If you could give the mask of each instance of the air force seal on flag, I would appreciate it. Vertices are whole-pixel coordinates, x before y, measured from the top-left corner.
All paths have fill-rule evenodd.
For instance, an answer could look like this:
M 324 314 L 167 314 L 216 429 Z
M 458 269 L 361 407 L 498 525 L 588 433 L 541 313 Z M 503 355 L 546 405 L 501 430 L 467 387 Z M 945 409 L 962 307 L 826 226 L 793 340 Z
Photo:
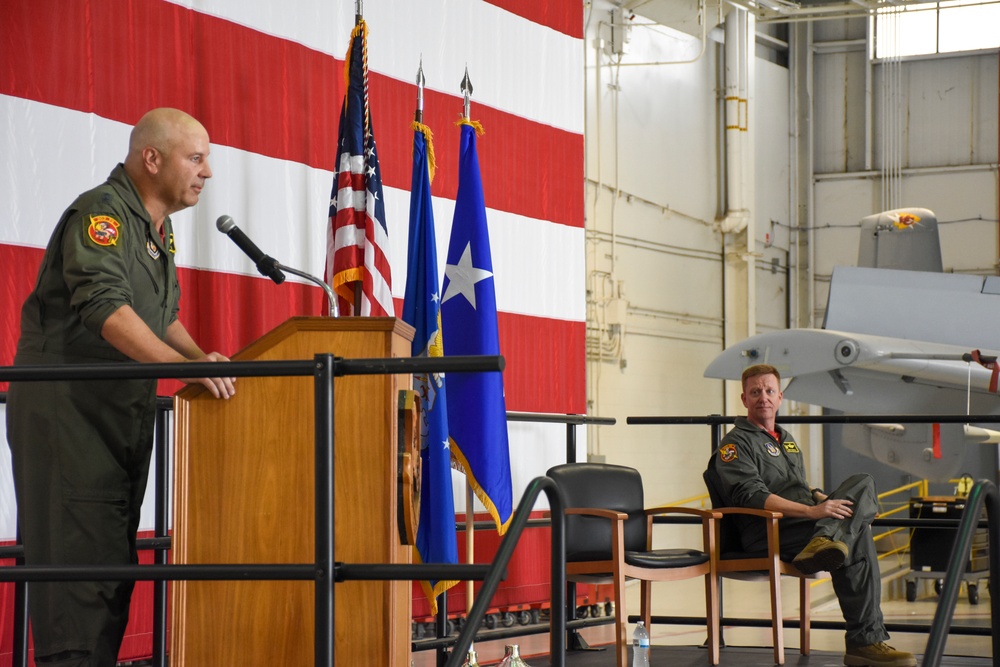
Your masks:
M 105 247 L 117 245 L 119 238 L 119 233 L 120 223 L 112 217 L 104 215 L 90 216 L 90 222 L 87 231 L 88 236 L 95 244 Z

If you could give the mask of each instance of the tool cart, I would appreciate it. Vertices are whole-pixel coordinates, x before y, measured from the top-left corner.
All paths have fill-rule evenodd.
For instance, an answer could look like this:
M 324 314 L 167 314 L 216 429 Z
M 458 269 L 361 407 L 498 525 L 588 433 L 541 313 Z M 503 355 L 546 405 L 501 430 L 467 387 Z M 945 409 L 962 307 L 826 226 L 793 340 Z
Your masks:
M 954 542 L 957 536 L 957 528 L 918 527 L 913 529 L 910 542 L 911 573 L 906 579 L 906 599 L 911 602 L 917 599 L 917 579 L 933 579 L 935 592 L 940 594 Z M 962 579 L 966 582 L 970 604 L 979 604 L 979 582 L 983 579 L 988 579 L 989 557 L 988 531 L 984 528 L 978 528 L 974 535 L 971 549 L 965 561 Z M 959 496 L 929 496 L 910 498 L 909 518 L 948 519 L 961 519 L 965 510 L 967 498 Z

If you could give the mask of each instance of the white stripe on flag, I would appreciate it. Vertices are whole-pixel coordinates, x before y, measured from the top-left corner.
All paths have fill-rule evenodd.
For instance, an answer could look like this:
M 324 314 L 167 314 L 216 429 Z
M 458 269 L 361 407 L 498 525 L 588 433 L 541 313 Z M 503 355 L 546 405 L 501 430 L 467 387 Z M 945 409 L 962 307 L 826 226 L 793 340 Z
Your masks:
M 325 266 L 331 172 L 214 144 L 209 160 L 214 172 L 196 207 L 172 215 L 177 231 L 178 265 L 257 277 L 255 266 L 225 236 L 216 232 L 215 221 L 222 214 L 230 214 L 243 231 L 265 252 L 284 264 L 322 277 Z M 0 224 L 0 243 L 44 247 L 61 213 L 78 194 L 102 182 L 124 155 L 130 127 L 88 114 L 0 94 L 0 117 L 8 120 L 0 135 L 0 151 L 10 164 L 28 165 L 32 168 L 8 170 L 8 177 L 0 180 L 0 197 L 18 224 Z M 585 230 L 488 208 L 488 215 L 499 311 L 574 321 L 585 320 Z M 409 204 L 409 192 L 384 186 L 389 254 L 393 261 L 393 279 L 397 298 L 401 298 L 405 287 Z M 455 201 L 435 196 L 433 203 L 437 228 L 439 271 L 443 272 Z M 94 155 L 95 168 L 88 169 L 88 163 L 66 159 L 66 155 Z

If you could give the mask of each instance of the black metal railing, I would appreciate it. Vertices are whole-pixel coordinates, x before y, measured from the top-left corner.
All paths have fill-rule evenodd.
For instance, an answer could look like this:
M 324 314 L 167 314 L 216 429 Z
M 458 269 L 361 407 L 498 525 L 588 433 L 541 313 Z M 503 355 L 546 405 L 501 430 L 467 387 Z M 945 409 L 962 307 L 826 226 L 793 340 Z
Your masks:
M 562 524 L 562 500 L 549 478 L 535 478 L 526 490 L 492 565 L 401 565 L 337 563 L 333 561 L 333 380 L 341 375 L 480 370 L 499 370 L 482 364 L 499 360 L 494 357 L 346 360 L 320 354 L 311 362 L 230 362 L 226 374 L 234 376 L 314 375 L 317 443 L 317 550 L 315 563 L 284 565 L 224 565 L 202 566 L 166 565 L 166 553 L 170 546 L 167 523 L 166 481 L 167 477 L 166 416 L 171 404 L 162 400 L 157 418 L 156 471 L 157 502 L 154 537 L 140 541 L 140 547 L 157 551 L 155 565 L 103 567 L 17 566 L 0 569 L 0 581 L 76 580 L 92 578 L 154 580 L 154 667 L 166 666 L 166 582 L 170 580 L 270 579 L 316 580 L 316 664 L 333 667 L 333 604 L 336 582 L 359 579 L 482 579 L 485 583 L 457 639 L 442 637 L 412 644 L 415 650 L 437 648 L 449 667 L 459 664 L 474 638 L 524 527 L 546 523 L 527 519 L 539 493 L 546 492 L 553 512 L 552 587 L 552 607 L 549 628 L 553 665 L 563 665 L 568 631 L 591 623 L 566 618 L 576 599 L 567 599 Z M 913 526 L 959 528 L 935 618 L 931 625 L 886 624 L 891 631 L 930 632 L 924 664 L 937 667 L 947 634 L 992 634 L 995 660 L 1000 659 L 999 596 L 991 597 L 992 625 L 989 629 L 952 626 L 950 621 L 961 582 L 961 561 L 970 549 L 972 532 L 984 523 L 977 518 L 985 505 L 990 545 L 990 590 L 999 590 L 995 562 L 1000 549 L 1000 496 L 994 483 L 984 479 L 974 486 L 962 521 L 936 519 L 876 519 L 874 526 Z M 175 378 L 217 373 L 218 365 L 185 363 L 0 368 L 0 381 L 158 377 Z M 825 415 L 779 418 L 779 423 L 1000 423 L 1000 415 Z M 583 424 L 614 424 L 616 420 L 575 415 L 540 415 L 529 413 L 508 413 L 508 420 L 567 424 L 567 461 L 576 460 L 575 426 Z M 723 425 L 733 423 L 733 416 L 710 415 L 687 417 L 628 417 L 627 424 L 699 424 L 711 426 L 710 444 L 717 448 Z M 27 629 L 25 619 L 26 600 L 22 590 L 15 594 L 15 665 L 26 664 Z M 704 624 L 704 618 L 659 616 L 653 621 L 680 624 Z M 725 619 L 727 625 L 770 625 L 769 619 Z M 843 629 L 844 623 L 812 621 L 814 629 Z M 20 547 L 0 548 L 0 557 L 20 557 Z M 685 523 L 687 518 L 677 517 L 656 523 Z M 525 635 L 531 632 L 511 630 L 505 636 Z M 20 644 L 24 661 L 16 661 Z M 797 627 L 797 621 L 787 620 L 787 627 Z M 450 656 L 442 649 L 453 646 Z
M 449 578 L 478 580 L 487 577 L 489 567 L 477 565 L 395 564 L 347 564 L 334 561 L 334 394 L 335 378 L 352 375 L 408 374 L 426 372 L 476 372 L 503 371 L 502 356 L 371 359 L 343 359 L 330 354 L 317 354 L 312 360 L 282 361 L 227 362 L 226 375 L 234 377 L 314 377 L 316 491 L 315 496 L 315 562 L 300 564 L 271 564 L 72 566 L 53 565 L 41 566 L 16 565 L 0 569 L 0 581 L 130 580 L 308 580 L 315 581 L 315 666 L 333 667 L 335 660 L 334 632 L 335 584 L 342 581 L 377 579 L 415 580 Z M 0 367 L 0 381 L 62 381 L 66 380 L 175 378 L 213 376 L 219 372 L 219 365 L 210 361 L 166 364 L 95 364 Z M 26 636 L 26 631 L 16 627 L 15 642 Z M 16 606 L 21 609 L 24 601 L 19 599 Z M 160 667 L 165 667 L 165 662 L 153 663 Z
M 172 541 L 169 531 L 168 487 L 169 451 L 167 440 L 167 419 L 173 408 L 173 398 L 161 396 L 157 398 L 156 426 L 153 449 L 155 476 L 153 486 L 154 524 L 152 537 L 139 539 L 137 543 L 138 551 L 154 551 L 154 564 L 166 565 Z M 521 412 L 507 412 L 507 422 L 566 424 L 566 463 L 576 461 L 577 426 L 596 425 L 611 426 L 617 422 L 614 418 L 582 415 Z M 167 585 L 169 578 L 153 579 L 152 666 L 162 667 L 168 664 L 167 655 Z M 12 667 L 28 667 L 28 619 L 26 587 L 27 580 L 16 579 L 14 583 L 13 654 Z M 449 657 L 449 648 L 455 647 L 458 640 L 445 630 L 448 616 L 447 595 L 447 591 L 438 597 L 439 608 L 436 637 L 412 642 L 412 651 L 438 650 L 437 664 L 444 665 Z M 582 643 L 578 633 L 581 628 L 613 622 L 614 618 L 588 619 L 575 619 L 576 584 L 571 583 L 565 588 L 567 600 L 563 617 L 573 619 L 566 621 L 561 633 L 566 639 L 562 644 L 578 645 Z M 537 634 L 548 631 L 540 627 L 530 629 L 514 628 L 481 632 L 474 635 L 475 641 Z M 22 546 L 0 547 L 0 559 L 22 559 L 25 552 Z M 526 520 L 524 528 L 551 527 L 551 521 L 547 519 Z M 342 565 L 340 571 L 353 579 L 362 571 L 355 566 Z M 474 530 L 495 530 L 494 522 L 483 521 L 475 523 Z M 477 580 L 485 577 L 487 566 L 481 564 L 475 572 L 478 576 L 467 578 Z M 450 570 L 428 578 L 435 579 L 457 579 Z M 383 573 L 377 569 L 366 570 L 370 578 L 377 579 Z M 0 392 L 0 404 L 6 403 L 6 392 Z

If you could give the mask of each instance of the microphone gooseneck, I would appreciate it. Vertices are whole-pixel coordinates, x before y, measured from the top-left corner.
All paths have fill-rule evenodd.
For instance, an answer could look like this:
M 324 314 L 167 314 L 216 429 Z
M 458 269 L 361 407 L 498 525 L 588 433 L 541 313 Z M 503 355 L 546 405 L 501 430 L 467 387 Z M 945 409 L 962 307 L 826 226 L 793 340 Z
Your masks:
M 216 226 L 219 231 L 227 235 L 254 263 L 261 274 L 272 279 L 276 284 L 280 284 L 286 279 L 283 270 L 311 281 L 322 287 L 328 298 L 329 310 L 329 316 L 334 317 L 340 316 L 335 295 L 328 284 L 316 277 L 288 266 L 283 265 L 263 252 L 241 231 L 230 215 L 222 215 L 217 219 Z
M 259 249 L 235 223 L 231 216 L 223 215 L 218 218 L 216 224 L 218 230 L 228 236 L 255 264 L 259 273 L 271 279 L 277 284 L 284 282 L 285 276 L 278 266 L 278 262 Z

